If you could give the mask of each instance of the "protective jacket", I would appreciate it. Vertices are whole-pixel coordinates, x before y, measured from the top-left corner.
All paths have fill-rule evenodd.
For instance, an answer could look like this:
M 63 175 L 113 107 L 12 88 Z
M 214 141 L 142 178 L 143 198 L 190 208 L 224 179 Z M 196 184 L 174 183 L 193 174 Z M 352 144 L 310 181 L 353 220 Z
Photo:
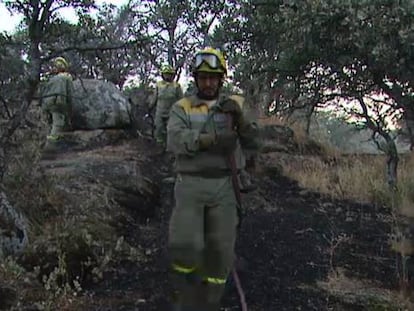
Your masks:
M 65 72 L 61 72 L 53 76 L 49 79 L 45 85 L 42 95 L 42 105 L 45 110 L 51 112 L 58 112 L 65 113 L 71 110 L 72 103 L 73 89 L 73 85 L 72 78 L 70 74 Z
M 200 99 L 196 96 L 184 97 L 172 107 L 168 124 L 168 132 L 167 149 L 175 154 L 176 158 L 176 171 L 179 173 L 186 173 L 212 174 L 227 171 L 230 175 L 230 170 L 227 159 L 220 151 L 213 148 L 203 151 L 200 150 L 199 143 L 199 137 L 200 133 L 213 133 L 216 135 L 227 129 L 230 115 L 220 111 L 220 99 L 210 108 Z M 229 97 L 238 103 L 240 106 L 246 119 L 251 120 L 247 127 L 241 128 L 237 128 L 238 135 L 235 152 L 237 169 L 241 169 L 245 166 L 243 154 L 240 149 L 250 154 L 255 153 L 259 146 L 257 124 L 253 120 L 243 97 L 237 95 L 233 95 Z
M 169 112 L 173 104 L 184 96 L 180 84 L 177 82 L 168 82 L 163 80 L 158 82 L 157 81 L 155 99 L 151 106 L 156 106 L 157 113 L 161 115 L 166 118 L 168 118 Z
M 153 106 L 156 105 L 155 120 L 154 124 L 155 126 L 155 130 L 154 135 L 157 141 L 165 145 L 165 143 L 167 132 L 166 128 L 170 110 L 173 104 L 180 99 L 183 95 L 181 87 L 178 82 L 168 82 L 163 80 L 158 82 L 157 84 L 155 100 L 153 102 L 150 108 L 152 110 Z
M 72 129 L 72 119 L 73 83 L 71 75 L 66 72 L 61 72 L 51 77 L 47 82 L 42 92 L 42 109 L 46 114 L 50 115 L 51 127 L 48 138 L 54 139 L 58 138 L 58 134 Z

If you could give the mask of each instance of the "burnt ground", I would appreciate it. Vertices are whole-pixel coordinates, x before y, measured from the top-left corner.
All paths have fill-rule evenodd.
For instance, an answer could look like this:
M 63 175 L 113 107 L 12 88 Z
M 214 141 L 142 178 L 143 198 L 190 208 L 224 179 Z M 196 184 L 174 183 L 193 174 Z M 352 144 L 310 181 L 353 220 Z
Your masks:
M 259 190 L 251 194 L 244 195 L 244 215 L 237 243 L 236 252 L 241 259 L 238 268 L 250 311 L 295 310 L 409 310 L 398 306 L 400 301 L 393 298 L 398 285 L 396 255 L 390 250 L 389 241 L 392 226 L 390 212 L 387 208 L 347 201 L 337 201 L 299 187 L 297 183 L 281 175 L 277 170 L 269 169 L 258 180 Z M 122 260 L 119 265 L 105 275 L 103 282 L 86 288 L 88 298 L 84 300 L 82 310 L 144 310 L 168 310 L 168 294 L 170 290 L 167 271 L 168 259 L 166 249 L 168 222 L 172 206 L 172 185 L 164 184 L 160 181 L 168 170 L 168 164 L 163 155 L 153 156 L 156 149 L 151 143 L 137 146 L 141 151 L 150 154 L 143 166 L 143 175 L 158 181 L 159 197 L 154 198 L 153 209 L 144 215 L 134 214 L 135 222 L 119 229 L 128 242 L 146 254 L 145 260 L 140 261 Z M 227 310 L 240 310 L 237 293 L 230 277 L 223 303 Z

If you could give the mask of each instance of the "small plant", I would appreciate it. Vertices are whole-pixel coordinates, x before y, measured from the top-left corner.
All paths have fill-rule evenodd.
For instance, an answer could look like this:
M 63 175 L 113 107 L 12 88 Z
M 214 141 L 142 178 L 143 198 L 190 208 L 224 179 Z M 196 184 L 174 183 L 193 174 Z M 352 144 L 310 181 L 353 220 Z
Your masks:
M 55 268 L 48 276 L 46 275 L 43 276 L 43 283 L 47 294 L 44 301 L 38 302 L 37 304 L 42 310 L 49 311 L 56 310 L 60 304 L 64 301 L 66 306 L 72 302 L 72 298 L 77 296 L 82 290 L 78 277 L 71 281 L 69 278 L 66 262 L 65 254 L 61 253 L 58 258 L 58 264 Z

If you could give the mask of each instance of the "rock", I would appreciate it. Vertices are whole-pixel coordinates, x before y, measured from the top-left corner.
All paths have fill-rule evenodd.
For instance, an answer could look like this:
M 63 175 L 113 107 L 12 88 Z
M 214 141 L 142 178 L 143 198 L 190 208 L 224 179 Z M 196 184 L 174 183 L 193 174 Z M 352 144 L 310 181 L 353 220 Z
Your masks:
M 291 154 L 316 155 L 326 155 L 326 150 L 320 143 L 309 137 L 297 137 L 292 129 L 286 126 L 274 124 L 269 124 L 267 125 L 263 125 L 260 132 L 263 142 L 261 153 L 266 153 L 279 152 Z
M 41 160 L 54 160 L 62 156 L 67 153 L 88 150 L 108 145 L 117 144 L 129 137 L 129 131 L 125 130 L 109 129 L 99 129 L 95 130 L 79 130 L 61 133 L 61 139 L 56 142 L 47 142 L 43 148 Z
M 277 152 L 285 152 L 287 153 L 292 152 L 298 149 L 297 143 L 295 142 L 294 133 L 290 128 L 285 126 L 277 125 L 271 124 L 273 125 L 266 125 L 261 128 L 261 135 L 263 142 L 262 153 Z
M 53 159 L 47 159 L 41 162 L 47 176 L 54 176 L 59 186 L 66 194 L 71 202 L 80 202 L 73 205 L 79 205 L 93 197 L 89 194 L 95 193 L 98 197 L 92 196 L 96 199 L 103 193 L 103 197 L 114 205 L 124 208 L 127 214 L 140 215 L 135 218 L 140 220 L 153 217 L 156 210 L 157 201 L 159 188 L 156 182 L 147 178 L 142 172 L 142 164 L 138 155 L 136 147 L 131 144 L 120 142 L 123 134 L 121 130 L 97 130 L 93 131 L 75 131 L 72 135 L 80 135 L 85 139 L 85 143 L 78 137 L 70 137 L 80 143 L 74 150 L 76 152 L 61 153 Z M 102 136 L 104 146 L 96 147 L 94 141 Z M 109 136 L 118 137 L 116 145 L 112 145 Z M 81 132 L 86 133 L 96 133 L 90 137 L 83 136 Z M 98 131 L 103 131 L 99 135 Z
M 266 125 L 261 128 L 261 133 L 263 138 L 268 139 L 277 139 L 282 141 L 286 141 L 293 140 L 294 138 L 294 132 L 288 127 L 280 125 L 272 124 L 270 125 Z
M 100 80 L 86 79 L 74 80 L 74 93 L 72 117 L 72 125 L 74 129 L 88 129 L 121 128 L 129 127 L 131 124 L 131 106 L 127 97 L 123 95 L 121 91 L 112 83 Z
M 27 222 L 25 218 L 17 211 L 13 207 L 8 200 L 6 194 L 0 191 L 0 257 L 6 256 L 14 254 L 19 253 L 24 249 L 28 242 L 27 229 Z

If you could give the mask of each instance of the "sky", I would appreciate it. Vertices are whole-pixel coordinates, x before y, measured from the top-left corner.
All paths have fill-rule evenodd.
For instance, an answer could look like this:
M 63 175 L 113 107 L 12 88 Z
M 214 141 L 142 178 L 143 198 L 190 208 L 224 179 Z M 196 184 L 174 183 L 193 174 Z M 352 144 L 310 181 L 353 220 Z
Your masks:
M 11 15 L 5 7 L 1 1 L 0 6 L 0 32 L 6 31 L 7 32 L 12 32 L 21 20 L 22 17 L 18 15 Z M 127 3 L 128 0 L 95 0 L 95 2 L 98 6 L 104 3 L 111 3 L 117 5 L 121 5 Z M 76 19 L 75 14 L 73 10 L 66 9 L 61 11 L 61 13 L 66 19 L 75 21 Z

